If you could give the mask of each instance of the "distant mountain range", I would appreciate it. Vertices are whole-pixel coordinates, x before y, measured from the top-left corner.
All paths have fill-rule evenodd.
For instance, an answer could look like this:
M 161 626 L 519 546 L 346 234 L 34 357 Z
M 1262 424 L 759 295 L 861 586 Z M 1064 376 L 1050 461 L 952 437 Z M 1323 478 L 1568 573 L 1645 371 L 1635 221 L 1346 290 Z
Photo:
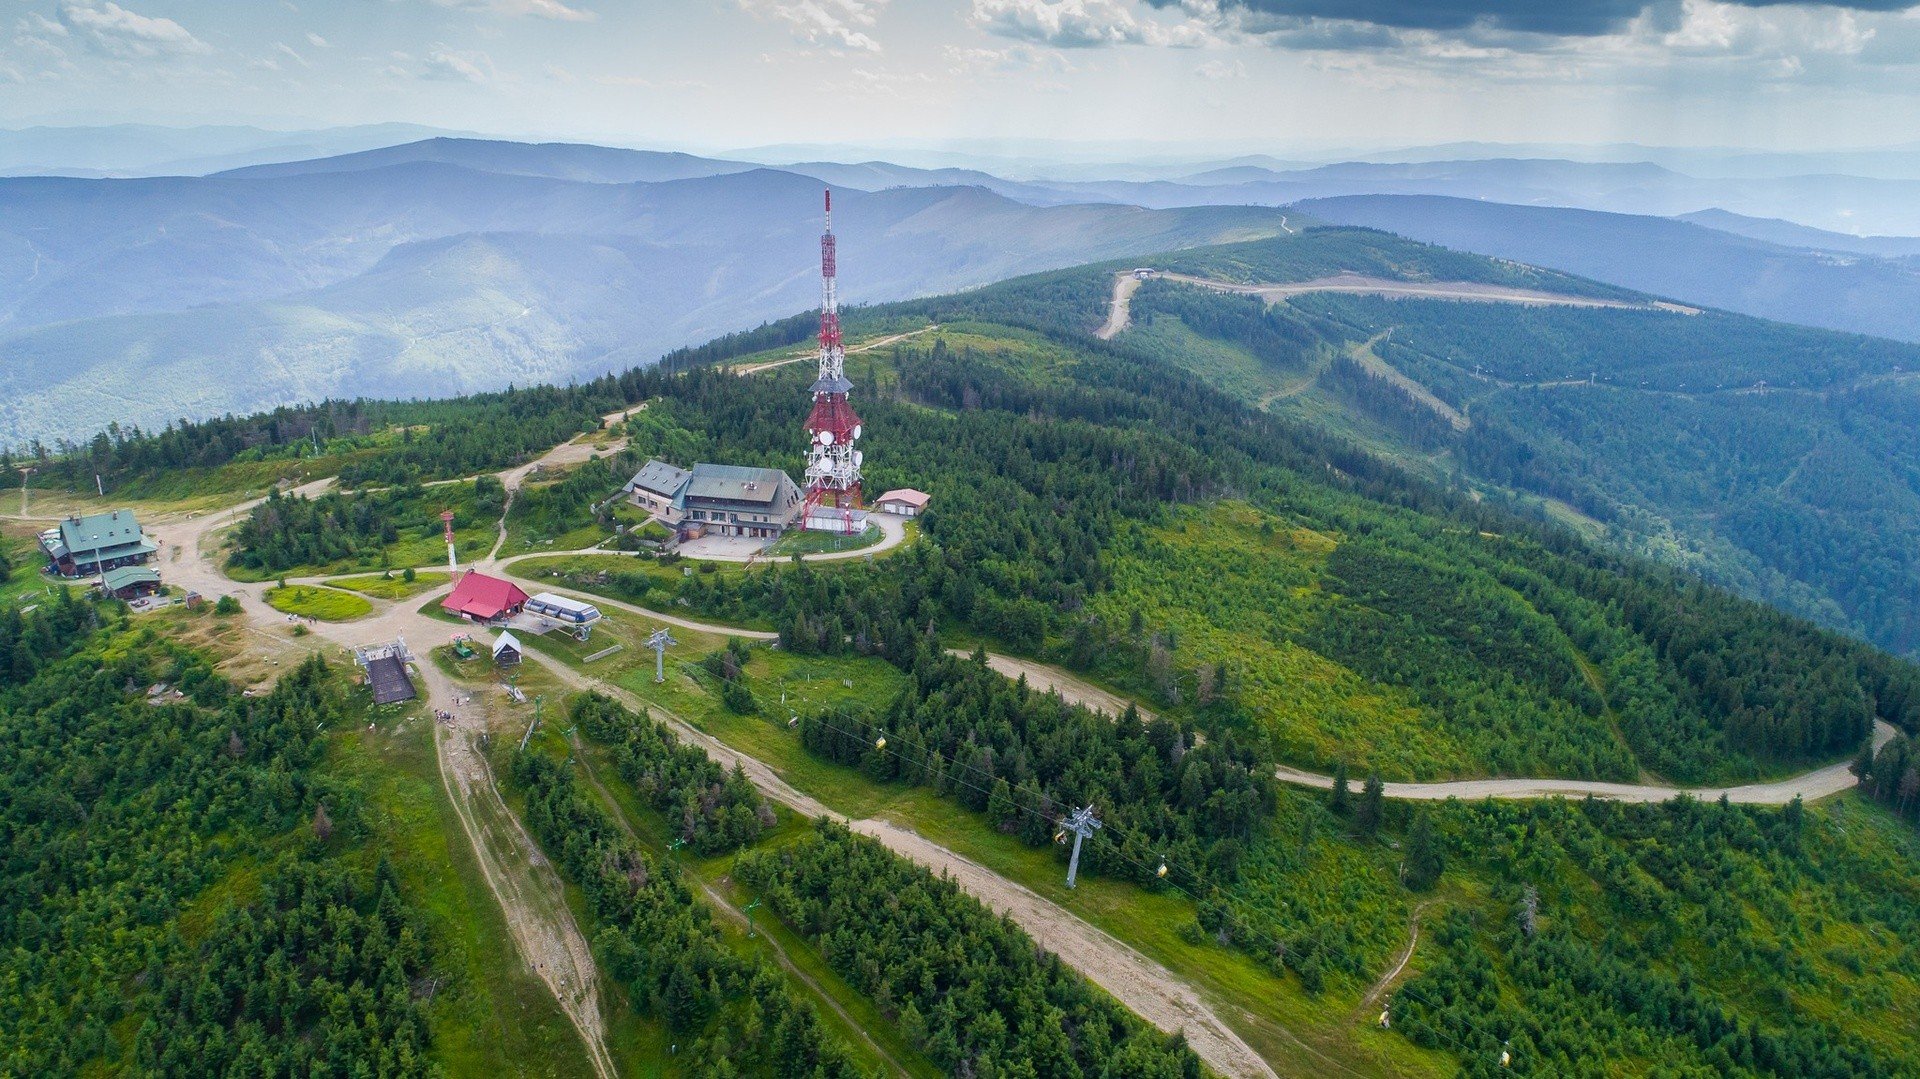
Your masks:
M 328 156 L 416 141 L 434 136 L 464 134 L 412 124 L 388 123 L 306 130 L 276 131 L 241 125 L 174 127 L 144 124 L 73 127 L 40 126 L 0 131 L 0 175 L 118 176 L 197 175 L 259 163 Z
M 835 186 L 850 301 L 882 301 L 965 288 L 1051 267 L 1277 234 L 1315 221 L 1366 225 L 1449 246 L 1540 265 L 1679 300 L 1808 325 L 1920 340 L 1920 240 L 1818 229 L 1848 197 L 1920 232 L 1920 180 L 1792 177 L 1707 182 L 1649 162 L 1504 159 L 1340 163 L 1310 167 L 1257 155 L 1201 164 L 1145 163 L 1121 179 L 1010 179 L 974 168 L 812 160 L 768 168 L 744 160 L 569 143 L 520 143 L 443 134 L 391 144 L 424 130 L 399 124 L 301 133 L 241 128 L 165 129 L 126 125 L 89 141 L 73 128 L 0 132 L 0 165 L 67 159 L 105 172 L 219 162 L 209 175 L 0 177 L 0 443 L 82 436 L 112 420 L 142 424 L 336 394 L 443 394 L 593 374 L 815 304 L 819 186 Z
M 1920 258 L 1920 239 L 1855 238 L 1776 221 L 1768 222 L 1715 211 L 1683 220 L 1423 196 L 1358 196 L 1305 201 L 1297 206 L 1308 215 L 1333 223 L 1370 226 L 1427 242 L 1561 270 L 1629 288 L 1770 319 L 1920 342 Z M 1905 258 L 1858 254 L 1862 247 Z
M 141 425 L 343 394 L 440 395 L 534 381 L 558 382 L 652 360 L 666 350 L 816 305 L 821 182 L 811 177 L 677 155 L 437 140 L 410 147 L 209 177 L 124 180 L 0 179 L 0 444 L 84 437 L 111 421 Z M 835 200 L 845 298 L 856 304 L 968 288 L 1040 268 L 1281 233 L 1282 211 L 1240 207 L 1155 211 L 1117 205 L 1029 206 L 975 186 L 843 191 Z M 633 175 L 688 175 L 693 178 L 626 182 Z

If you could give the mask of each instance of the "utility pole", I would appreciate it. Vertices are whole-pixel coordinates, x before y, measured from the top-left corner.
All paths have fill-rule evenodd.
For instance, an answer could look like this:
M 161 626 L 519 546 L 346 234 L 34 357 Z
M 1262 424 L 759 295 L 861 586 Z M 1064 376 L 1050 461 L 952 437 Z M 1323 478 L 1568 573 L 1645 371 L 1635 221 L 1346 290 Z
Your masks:
M 1072 888 L 1076 887 L 1077 868 L 1083 842 L 1103 826 L 1090 805 L 1074 810 L 1063 822 L 1056 840 L 1062 840 L 1070 832 L 1074 838 L 1067 879 L 1067 887 Z
M 663 628 L 654 632 L 645 642 L 646 646 L 656 651 L 656 673 L 655 684 L 664 684 L 664 653 L 667 647 L 680 643 L 672 637 L 667 629 Z
M 756 899 L 743 909 L 746 916 L 749 939 L 753 938 L 755 934 L 753 920 L 753 911 L 761 905 L 760 899 Z

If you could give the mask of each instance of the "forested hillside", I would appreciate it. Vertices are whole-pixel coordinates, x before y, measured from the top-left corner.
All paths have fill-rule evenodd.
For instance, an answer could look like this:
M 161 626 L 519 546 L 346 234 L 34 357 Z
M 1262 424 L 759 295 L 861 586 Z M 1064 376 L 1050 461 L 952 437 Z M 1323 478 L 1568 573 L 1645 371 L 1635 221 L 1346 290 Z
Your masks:
M 873 489 L 915 485 L 934 497 L 914 542 L 875 559 L 702 570 L 669 559 L 630 558 L 593 586 L 687 617 L 777 631 L 779 651 L 730 646 L 661 693 L 706 694 L 714 735 L 774 748 L 810 794 L 927 800 L 951 835 L 976 836 L 998 865 L 1056 867 L 1060 813 L 1093 804 L 1107 822 L 1082 851 L 1083 888 L 1127 901 L 1086 911 L 1111 933 L 1142 934 L 1338 1027 L 1417 921 L 1426 927 L 1383 1059 L 1418 1060 L 1422 1045 L 1474 1072 L 1496 1045 L 1516 1048 L 1525 1074 L 1561 1074 L 1582 1055 L 1769 1075 L 1912 1071 L 1920 1051 L 1904 1034 L 1907 924 L 1892 900 L 1913 890 L 1902 823 L 1860 802 L 1861 831 L 1833 808 L 1427 806 L 1384 801 L 1380 780 L 1504 774 L 1711 783 L 1763 778 L 1859 755 L 1876 720 L 1920 732 L 1920 669 L 1864 644 L 1528 515 L 1446 476 L 1422 479 L 1377 453 L 1395 411 L 1431 407 L 1404 386 L 1345 440 L 1238 399 L 1176 345 L 1201 339 L 1249 380 L 1297 381 L 1332 363 L 1335 304 L 1277 310 L 1154 284 L 1136 294 L 1140 326 L 1108 344 L 1091 339 L 1112 281 L 1104 267 L 854 315 L 852 329 L 940 328 L 852 358 Z M 786 978 L 731 945 L 698 885 L 736 874 L 910 1045 L 938 1065 L 1187 1074 L 1187 1050 L 1145 1032 L 952 890 L 833 829 L 793 837 L 748 783 L 609 699 L 581 698 L 522 754 L 493 750 L 529 829 L 581 900 L 577 917 L 636 1020 L 761 1073 L 787 1061 L 842 1075 L 856 1056 Z M 637 453 L 793 467 L 806 364 L 741 377 L 723 365 L 791 342 L 797 327 L 782 323 L 682 355 L 670 368 L 452 401 L 341 404 L 108 437 L 47 469 L 50 482 L 85 480 L 90 463 L 127 490 L 171 491 L 185 463 L 195 491 L 239 492 L 262 478 L 339 471 L 360 494 L 270 499 L 239 528 L 236 565 L 249 574 L 382 559 L 444 496 L 482 522 L 502 492 L 473 479 L 614 418 Z M 992 673 L 976 646 L 1067 666 L 1157 712 L 1094 713 Z M 61 668 L 62 618 L 86 627 L 92 607 L 0 614 L 0 642 L 27 679 Z M 576 528 L 613 465 L 588 465 L 531 489 L 525 529 Z M 788 675 L 884 688 L 863 699 L 778 711 L 766 654 Z M 1900 812 L 1911 747 L 1899 740 L 1861 768 Z M 1275 763 L 1334 771 L 1349 783 L 1323 797 L 1276 784 Z M 1380 249 L 1400 267 L 1456 272 L 1369 232 L 1328 263 Z M 1382 337 L 1334 389 L 1363 402 L 1389 341 Z M 1877 345 L 1828 352 L 1810 339 L 1803 375 L 1842 360 L 1868 370 Z M 1057 1014 L 1076 1016 L 1067 1041 L 1013 1036 Z M 678 862 L 644 842 L 659 834 L 727 867 Z M 913 985 L 888 975 L 908 952 L 928 955 Z M 1869 968 L 1889 972 L 1850 998 L 1840 988 Z M 1133 902 L 1156 912 L 1152 928 L 1127 920 Z M 650 666 L 622 686 L 654 693 Z M 285 934 L 257 915 L 259 940 Z
M 1420 471 L 1535 514 L 1551 515 L 1617 547 L 1679 565 L 1757 598 L 1907 655 L 1920 648 L 1920 611 L 1909 583 L 1920 567 L 1920 459 L 1904 434 L 1920 416 L 1920 349 L 1902 343 L 1771 323 L 1724 313 L 1600 310 L 1312 294 L 1276 306 L 1164 282 L 1148 282 L 1132 299 L 1134 325 L 1114 346 L 1142 360 L 1186 369 L 1250 403 L 1371 447 Z M 1301 237 L 1170 256 L 1162 261 L 1177 268 L 1300 276 L 1298 246 L 1345 251 L 1357 241 L 1345 230 L 1310 230 Z M 1431 273 L 1416 257 L 1431 249 L 1410 245 L 1401 262 L 1416 279 Z M 1370 244 L 1402 243 L 1364 232 Z
M 1914 241 L 1854 237 L 1712 210 L 1675 219 L 1566 208 L 1566 204 L 1514 205 L 1473 199 L 1387 195 L 1308 200 L 1300 209 L 1330 223 L 1380 228 L 1421 241 L 1560 270 L 1635 290 L 1768 319 L 1912 341 L 1920 340 L 1920 271 L 1894 256 L 1911 251 Z M 1849 251 L 1860 257 L 1835 258 L 1833 251 Z
M 129 629 L 123 615 L 65 600 L 24 617 L 9 607 L 0 618 L 0 653 L 12 657 L 0 676 L 0 944 L 0 1069 L 14 1074 L 432 1074 L 427 1020 L 412 986 L 436 966 L 419 919 L 358 817 L 360 791 L 318 771 L 329 729 L 353 716 L 341 687 L 318 660 L 303 663 L 263 698 L 243 699 L 198 656 L 145 629 Z M 185 696 L 148 698 L 147 687 L 159 681 Z

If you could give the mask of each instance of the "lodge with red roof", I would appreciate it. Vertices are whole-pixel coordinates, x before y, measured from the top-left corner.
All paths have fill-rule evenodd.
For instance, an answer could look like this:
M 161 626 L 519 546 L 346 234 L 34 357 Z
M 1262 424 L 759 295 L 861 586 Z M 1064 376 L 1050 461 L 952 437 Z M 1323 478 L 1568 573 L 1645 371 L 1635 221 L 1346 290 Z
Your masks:
M 475 571 L 469 571 L 456 585 L 453 590 L 441 603 L 442 609 L 471 621 L 490 622 L 509 617 L 520 612 L 530 596 L 512 582 Z

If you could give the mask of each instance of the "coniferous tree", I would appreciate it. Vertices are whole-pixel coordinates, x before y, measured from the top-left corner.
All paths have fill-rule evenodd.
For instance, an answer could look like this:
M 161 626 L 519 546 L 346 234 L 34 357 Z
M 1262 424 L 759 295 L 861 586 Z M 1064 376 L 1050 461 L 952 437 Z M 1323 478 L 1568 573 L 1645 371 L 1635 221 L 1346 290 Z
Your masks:
M 1384 790 L 1383 783 L 1378 774 L 1370 774 L 1364 786 L 1362 796 L 1354 814 L 1354 821 L 1358 835 L 1368 839 L 1373 838 L 1381 825 L 1384 806 Z
M 1408 833 L 1405 863 L 1406 886 L 1416 891 L 1429 891 L 1438 883 L 1445 868 L 1445 858 L 1441 839 L 1428 812 L 1416 811 Z

